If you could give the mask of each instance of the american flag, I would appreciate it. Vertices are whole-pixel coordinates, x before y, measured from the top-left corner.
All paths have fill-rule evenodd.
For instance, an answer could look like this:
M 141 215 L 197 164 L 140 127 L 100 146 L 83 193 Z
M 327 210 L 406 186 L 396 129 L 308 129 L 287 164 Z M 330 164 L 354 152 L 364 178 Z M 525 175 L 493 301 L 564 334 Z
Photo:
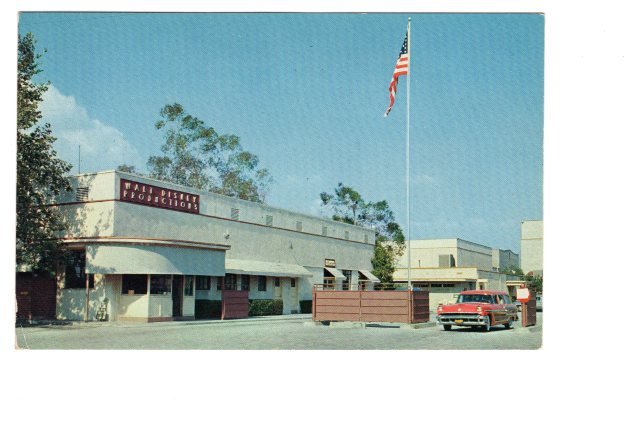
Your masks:
M 409 63 L 408 40 L 408 35 L 406 34 L 393 74 L 393 76 L 389 87 L 390 97 L 390 103 L 384 115 L 386 118 L 391 110 L 394 103 L 398 81 L 399 76 L 408 74 Z

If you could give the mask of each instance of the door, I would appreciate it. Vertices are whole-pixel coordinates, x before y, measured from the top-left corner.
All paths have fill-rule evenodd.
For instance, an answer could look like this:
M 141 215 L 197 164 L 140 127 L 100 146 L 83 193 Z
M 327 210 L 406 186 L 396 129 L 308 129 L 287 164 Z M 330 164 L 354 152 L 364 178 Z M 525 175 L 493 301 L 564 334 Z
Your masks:
M 179 275 L 173 275 L 172 294 L 172 300 L 173 304 L 172 311 L 172 317 L 178 317 L 182 316 L 182 301 L 183 291 L 182 293 L 183 287 L 183 276 Z

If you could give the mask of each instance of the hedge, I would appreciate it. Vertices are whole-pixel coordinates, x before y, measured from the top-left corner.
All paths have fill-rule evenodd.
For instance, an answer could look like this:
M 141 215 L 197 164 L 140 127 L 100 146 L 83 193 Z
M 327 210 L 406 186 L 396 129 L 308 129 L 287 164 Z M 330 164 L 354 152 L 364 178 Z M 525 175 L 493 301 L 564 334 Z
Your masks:
M 221 316 L 222 302 L 219 300 L 195 300 L 195 315 L 197 319 L 214 318 L 220 318 Z
M 281 315 L 283 311 L 283 300 L 273 300 L 257 299 L 255 300 L 250 300 L 249 312 L 249 316 Z
M 312 300 L 301 300 L 300 303 L 300 311 L 302 314 L 307 313 L 312 313 Z

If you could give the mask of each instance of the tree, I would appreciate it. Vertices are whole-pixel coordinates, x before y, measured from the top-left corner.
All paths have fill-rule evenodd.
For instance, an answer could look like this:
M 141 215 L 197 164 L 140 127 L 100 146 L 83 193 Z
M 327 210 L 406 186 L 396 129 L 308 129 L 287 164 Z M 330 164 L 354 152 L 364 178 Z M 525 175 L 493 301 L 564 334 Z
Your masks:
M 120 164 L 117 168 L 118 171 L 127 172 L 125 173 L 133 174 L 142 175 L 137 169 L 134 165 Z
M 272 179 L 267 170 L 258 168 L 260 158 L 242 148 L 239 137 L 232 135 L 220 135 L 211 127 L 206 127 L 203 121 L 185 112 L 182 105 L 175 103 L 164 107 L 160 112 L 161 119 L 156 122 L 155 127 L 164 133 L 165 142 L 161 148 L 162 155 L 150 157 L 148 161 L 149 174 L 154 178 L 247 200 L 264 203 Z
M 63 191 L 70 191 L 71 187 L 66 177 L 71 165 L 57 158 L 52 145 L 55 140 L 49 124 L 38 125 L 42 116 L 39 110 L 39 104 L 48 88 L 49 83 L 37 84 L 32 80 L 40 72 L 38 60 L 41 56 L 35 52 L 35 37 L 30 33 L 18 39 L 17 146 L 16 216 L 16 266 L 19 270 L 25 266 L 34 271 L 52 270 L 57 259 L 63 255 L 58 233 L 66 228 L 65 224 L 57 208 L 49 206 L 50 202 Z
M 395 270 L 397 258 L 402 254 L 405 248 L 405 238 L 401 228 L 394 220 L 394 215 L 386 200 L 375 202 L 366 202 L 359 192 L 352 188 L 339 183 L 333 195 L 325 192 L 320 193 L 322 206 L 330 208 L 333 212 L 332 219 L 338 221 L 365 227 L 373 227 L 376 235 L 374 255 L 371 261 L 373 268 L 373 273 L 379 278 L 382 283 L 390 283 L 394 280 L 392 276 Z

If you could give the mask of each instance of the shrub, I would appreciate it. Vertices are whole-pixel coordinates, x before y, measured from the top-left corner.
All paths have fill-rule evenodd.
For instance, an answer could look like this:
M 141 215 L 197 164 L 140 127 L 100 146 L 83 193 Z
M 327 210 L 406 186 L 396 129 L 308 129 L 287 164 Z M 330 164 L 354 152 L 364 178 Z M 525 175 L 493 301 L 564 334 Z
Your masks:
M 312 313 L 312 300 L 301 300 L 300 303 L 300 311 L 302 314 L 305 313 Z
M 221 314 L 222 302 L 219 300 L 196 300 L 195 305 L 195 315 L 197 319 L 214 318 L 220 318 Z
M 283 307 L 283 300 L 258 299 L 256 300 L 250 300 L 249 312 L 249 316 L 255 316 L 278 315 L 282 315 Z

